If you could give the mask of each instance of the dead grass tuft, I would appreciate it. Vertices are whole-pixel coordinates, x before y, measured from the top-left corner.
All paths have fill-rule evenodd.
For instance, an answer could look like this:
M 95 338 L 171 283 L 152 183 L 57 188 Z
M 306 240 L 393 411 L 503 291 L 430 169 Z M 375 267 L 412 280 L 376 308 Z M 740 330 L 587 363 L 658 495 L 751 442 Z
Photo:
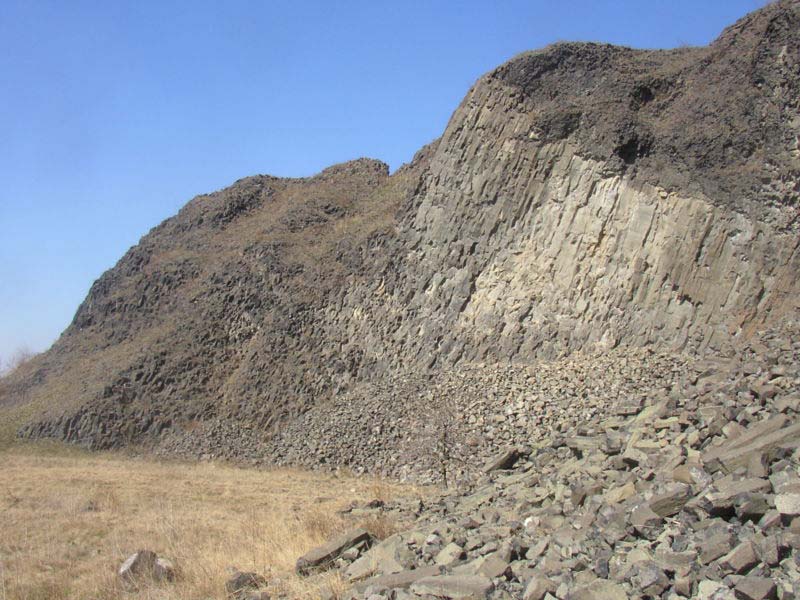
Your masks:
M 378 539 L 383 540 L 403 530 L 402 524 L 387 515 L 382 514 L 380 515 L 368 518 L 362 521 L 360 525 Z

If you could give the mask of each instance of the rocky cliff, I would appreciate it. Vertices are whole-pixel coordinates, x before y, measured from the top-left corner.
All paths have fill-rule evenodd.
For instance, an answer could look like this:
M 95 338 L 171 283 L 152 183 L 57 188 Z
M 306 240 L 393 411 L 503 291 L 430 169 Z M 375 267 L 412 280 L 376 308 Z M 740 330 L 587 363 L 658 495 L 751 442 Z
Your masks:
M 36 410 L 19 433 L 27 437 L 54 437 L 100 449 L 135 443 L 158 451 L 296 461 L 308 448 L 301 423 L 328 422 L 343 401 L 360 415 L 312 443 L 316 450 L 337 439 L 384 440 L 362 408 L 400 422 L 423 406 L 439 406 L 476 382 L 495 382 L 503 369 L 520 369 L 495 392 L 500 408 L 531 395 L 527 370 L 543 361 L 569 361 L 571 355 L 637 357 L 644 346 L 655 352 L 636 368 L 655 368 L 651 389 L 637 389 L 631 372 L 608 384 L 644 394 L 669 386 L 662 375 L 700 353 L 731 353 L 737 341 L 798 316 L 800 154 L 800 2 L 783 0 L 745 17 L 705 48 L 652 51 L 582 43 L 559 44 L 517 57 L 477 81 L 455 112 L 442 136 L 393 175 L 378 161 L 363 159 L 333 167 L 310 179 L 245 178 L 225 190 L 193 199 L 176 216 L 159 225 L 94 284 L 74 320 L 52 349 L 1 384 L 0 403 Z M 397 473 L 397 457 L 376 466 L 363 458 L 371 443 L 333 444 L 332 450 L 304 455 L 312 463 L 347 464 Z M 396 432 L 407 443 L 416 426 Z

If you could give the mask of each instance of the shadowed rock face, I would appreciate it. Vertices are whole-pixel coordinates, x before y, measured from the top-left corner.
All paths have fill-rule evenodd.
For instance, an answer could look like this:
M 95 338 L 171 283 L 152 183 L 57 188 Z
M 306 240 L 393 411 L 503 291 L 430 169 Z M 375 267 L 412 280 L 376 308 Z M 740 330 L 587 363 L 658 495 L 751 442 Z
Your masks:
M 464 364 L 505 365 L 653 344 L 663 350 L 718 351 L 758 328 L 797 315 L 800 99 L 800 3 L 787 0 L 769 5 L 726 30 L 710 47 L 646 52 L 595 44 L 560 44 L 515 58 L 478 81 L 455 112 L 443 135 L 392 176 L 381 162 L 363 159 L 336 166 L 308 179 L 247 178 L 222 191 L 193 199 L 175 216 L 156 227 L 95 283 L 72 323 L 52 349 L 2 385 L 0 403 L 25 403 L 43 412 L 22 429 L 22 436 L 55 437 L 100 448 L 136 443 L 171 451 L 262 457 L 278 428 L 349 393 L 356 404 L 363 384 L 411 373 L 422 380 Z M 409 408 L 388 391 L 385 406 L 399 415 Z

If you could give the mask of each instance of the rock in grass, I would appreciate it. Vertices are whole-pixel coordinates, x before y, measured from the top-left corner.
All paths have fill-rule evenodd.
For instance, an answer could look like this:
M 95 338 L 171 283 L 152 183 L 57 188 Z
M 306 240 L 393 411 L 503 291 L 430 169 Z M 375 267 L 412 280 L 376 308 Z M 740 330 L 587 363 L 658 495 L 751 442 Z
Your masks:
M 139 550 L 125 560 L 118 570 L 118 575 L 124 580 L 128 582 L 134 582 L 146 578 L 153 578 L 157 557 L 156 553 L 149 550 Z
M 226 592 L 231 595 L 242 595 L 247 592 L 253 591 L 260 587 L 265 586 L 267 582 L 263 576 L 253 572 L 246 572 L 236 571 L 228 580 L 225 585 Z
M 174 564 L 167 558 L 157 557 L 153 569 L 153 577 L 159 581 L 174 581 L 176 574 L 176 570 Z
M 329 542 L 310 551 L 298 559 L 296 566 L 296 572 L 301 575 L 307 575 L 314 571 L 323 570 L 330 567 L 333 563 L 343 552 L 361 543 L 371 546 L 374 539 L 369 532 L 361 528 L 356 528 L 339 535 Z

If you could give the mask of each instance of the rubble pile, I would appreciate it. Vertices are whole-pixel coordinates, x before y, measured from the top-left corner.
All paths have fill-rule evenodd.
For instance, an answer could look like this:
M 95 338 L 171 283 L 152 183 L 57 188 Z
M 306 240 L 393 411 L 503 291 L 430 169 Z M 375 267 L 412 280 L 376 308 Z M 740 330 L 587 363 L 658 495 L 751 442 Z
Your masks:
M 591 418 L 557 427 L 531 445 L 511 448 L 484 467 L 486 473 L 468 488 L 453 489 L 422 504 L 406 502 L 358 510 L 414 520 L 413 527 L 379 542 L 365 545 L 363 535 L 351 545 L 338 541 L 338 555 L 326 555 L 326 568 L 338 568 L 351 585 L 350 599 L 476 598 L 573 599 L 603 598 L 794 598 L 800 591 L 800 367 L 800 336 L 771 332 L 727 357 L 689 362 L 685 381 L 662 396 L 648 397 L 643 404 L 618 402 Z

